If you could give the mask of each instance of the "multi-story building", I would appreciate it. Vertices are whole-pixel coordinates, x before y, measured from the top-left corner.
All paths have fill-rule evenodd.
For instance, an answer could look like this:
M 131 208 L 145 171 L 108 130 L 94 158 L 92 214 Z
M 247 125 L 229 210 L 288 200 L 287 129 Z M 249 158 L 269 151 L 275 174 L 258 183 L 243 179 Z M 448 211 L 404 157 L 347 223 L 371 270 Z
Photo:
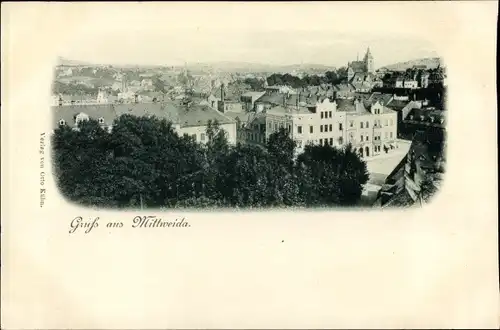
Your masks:
M 90 118 L 97 120 L 102 127 L 112 130 L 113 121 L 123 114 L 128 114 L 138 116 L 152 116 L 172 122 L 174 130 L 180 135 L 186 134 L 193 137 L 197 142 L 204 143 L 208 141 L 206 134 L 206 129 L 209 121 L 217 121 L 225 133 L 229 143 L 236 144 L 236 122 L 227 116 L 226 116 L 206 105 L 193 104 L 189 106 L 185 106 L 175 102 L 156 102 L 154 103 L 107 104 L 82 105 L 58 106 L 53 107 L 53 128 L 64 125 L 75 128 L 79 120 L 86 120 Z
M 397 113 L 385 106 L 379 101 L 372 102 L 368 100 L 341 100 L 331 101 L 326 98 L 312 106 L 286 106 L 280 105 L 260 110 L 265 114 L 258 117 L 259 134 L 256 142 L 261 141 L 265 143 L 270 135 L 282 128 L 286 129 L 297 143 L 296 153 L 302 153 L 306 145 L 311 144 L 341 147 L 350 142 L 363 158 L 390 152 L 396 148 L 397 134 Z M 265 122 L 265 126 L 261 126 Z M 265 131 L 261 129 L 265 127 Z

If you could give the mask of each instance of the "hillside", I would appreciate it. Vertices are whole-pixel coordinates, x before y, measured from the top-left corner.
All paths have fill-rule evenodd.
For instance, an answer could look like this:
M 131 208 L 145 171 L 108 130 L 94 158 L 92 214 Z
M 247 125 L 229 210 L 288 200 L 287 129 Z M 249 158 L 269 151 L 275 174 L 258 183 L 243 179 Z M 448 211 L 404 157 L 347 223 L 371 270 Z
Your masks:
M 423 65 L 427 66 L 428 69 L 432 69 L 438 67 L 440 64 L 440 66 L 444 66 L 442 58 L 420 58 L 422 59 L 417 59 L 404 62 L 400 62 L 395 64 L 390 65 L 380 68 L 381 69 L 385 69 L 395 71 L 403 71 L 414 66 L 418 66 Z
M 81 61 L 71 60 L 70 60 L 59 56 L 57 65 L 60 66 L 89 66 L 92 64 Z
M 294 70 L 307 71 L 324 71 L 333 70 L 336 68 L 319 64 L 305 64 L 283 65 L 277 65 L 258 63 L 237 62 L 221 61 L 222 62 L 204 63 L 188 63 L 186 67 L 190 70 L 202 70 L 210 68 L 217 71 L 236 72 L 290 72 Z

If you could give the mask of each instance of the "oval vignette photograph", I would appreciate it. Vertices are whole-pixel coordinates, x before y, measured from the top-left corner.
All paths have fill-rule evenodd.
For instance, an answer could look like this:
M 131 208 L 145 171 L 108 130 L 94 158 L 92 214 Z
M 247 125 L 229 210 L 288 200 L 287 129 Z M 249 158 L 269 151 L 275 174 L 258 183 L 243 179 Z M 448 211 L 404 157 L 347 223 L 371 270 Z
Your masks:
M 250 26 L 243 36 L 236 35 L 229 29 L 187 31 L 176 37 L 177 31 L 155 31 L 157 38 L 173 39 L 176 51 L 141 36 L 141 31 L 123 33 L 103 31 L 103 42 L 120 45 L 122 51 L 103 54 L 114 47 L 95 47 L 92 53 L 72 49 L 58 58 L 52 88 L 52 126 L 51 139 L 54 176 L 60 194 L 70 203 L 102 209 L 253 209 L 308 209 L 325 208 L 374 209 L 420 207 L 431 202 L 442 184 L 446 161 L 446 104 L 447 74 L 445 61 L 423 40 L 399 39 L 393 37 L 339 34 L 303 29 L 295 31 L 252 31 Z M 144 47 L 144 53 L 128 52 L 128 47 Z M 126 38 L 134 42 L 121 43 Z

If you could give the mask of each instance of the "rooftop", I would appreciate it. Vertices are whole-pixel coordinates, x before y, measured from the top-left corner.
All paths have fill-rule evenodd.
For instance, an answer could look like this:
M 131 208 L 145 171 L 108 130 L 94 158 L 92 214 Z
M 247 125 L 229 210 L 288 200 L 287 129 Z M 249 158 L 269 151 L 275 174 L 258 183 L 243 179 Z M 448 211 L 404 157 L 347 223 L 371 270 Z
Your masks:
M 206 105 L 202 105 L 194 103 L 188 107 L 184 106 L 177 102 L 159 102 L 157 103 L 141 103 L 119 104 L 85 105 L 56 106 L 52 108 L 54 114 L 53 121 L 54 128 L 58 126 L 61 119 L 65 121 L 68 126 L 73 127 L 75 122 L 75 116 L 81 113 L 83 113 L 94 119 L 103 118 L 105 125 L 111 125 L 115 119 L 124 114 L 130 114 L 136 116 L 154 116 L 160 119 L 165 119 L 174 123 L 178 124 L 182 127 L 191 126 L 205 126 L 209 120 L 217 120 L 220 124 L 234 123 L 232 119 L 213 109 Z
M 444 128 L 446 120 L 446 111 L 440 110 L 433 108 L 421 108 L 423 109 L 413 108 L 404 119 L 404 121 L 409 122 L 418 122 L 423 124 L 427 124 L 432 126 L 436 126 Z

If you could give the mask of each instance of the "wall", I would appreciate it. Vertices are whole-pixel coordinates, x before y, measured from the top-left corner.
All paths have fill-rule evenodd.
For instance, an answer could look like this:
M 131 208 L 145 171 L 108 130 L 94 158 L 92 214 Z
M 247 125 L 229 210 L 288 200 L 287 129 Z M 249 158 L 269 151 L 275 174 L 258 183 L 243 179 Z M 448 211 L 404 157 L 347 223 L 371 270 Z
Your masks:
M 363 148 L 362 156 L 372 156 L 385 153 L 384 146 L 388 146 L 388 153 L 392 150 L 389 146 L 390 144 L 394 144 L 397 138 L 397 112 L 389 112 L 391 113 L 372 114 L 360 115 L 347 113 L 347 141 L 352 143 L 356 150 Z M 363 123 L 363 127 L 361 127 L 361 123 Z M 361 136 L 363 136 L 363 140 L 361 140 Z
M 293 125 L 292 138 L 298 142 L 297 153 L 302 152 L 307 144 L 313 144 L 317 145 L 327 143 L 337 147 L 340 147 L 346 143 L 345 134 L 346 130 L 345 125 L 345 112 L 337 112 L 335 102 L 331 102 L 326 98 L 324 102 L 316 104 L 316 113 L 311 113 L 307 114 L 301 113 L 292 115 L 293 121 Z M 299 126 L 302 126 L 302 133 L 299 133 Z M 321 130 L 321 126 L 325 127 L 326 124 L 326 129 Z M 342 124 L 342 130 L 339 129 L 340 124 Z M 339 138 L 342 138 L 342 144 L 340 143 Z M 321 119 L 321 113 L 325 114 Z M 332 114 L 331 118 L 329 115 L 330 111 Z M 330 131 L 330 124 L 332 128 Z M 311 132 L 311 126 L 313 131 Z
M 200 143 L 206 143 L 208 140 L 206 134 L 206 130 L 207 126 L 188 126 L 182 127 L 177 130 L 180 136 L 186 134 L 191 135 L 196 135 L 196 141 Z M 219 126 L 227 132 L 227 138 L 230 145 L 235 145 L 237 140 L 236 123 L 232 123 L 230 124 L 222 124 Z M 202 133 L 206 137 L 202 141 Z

